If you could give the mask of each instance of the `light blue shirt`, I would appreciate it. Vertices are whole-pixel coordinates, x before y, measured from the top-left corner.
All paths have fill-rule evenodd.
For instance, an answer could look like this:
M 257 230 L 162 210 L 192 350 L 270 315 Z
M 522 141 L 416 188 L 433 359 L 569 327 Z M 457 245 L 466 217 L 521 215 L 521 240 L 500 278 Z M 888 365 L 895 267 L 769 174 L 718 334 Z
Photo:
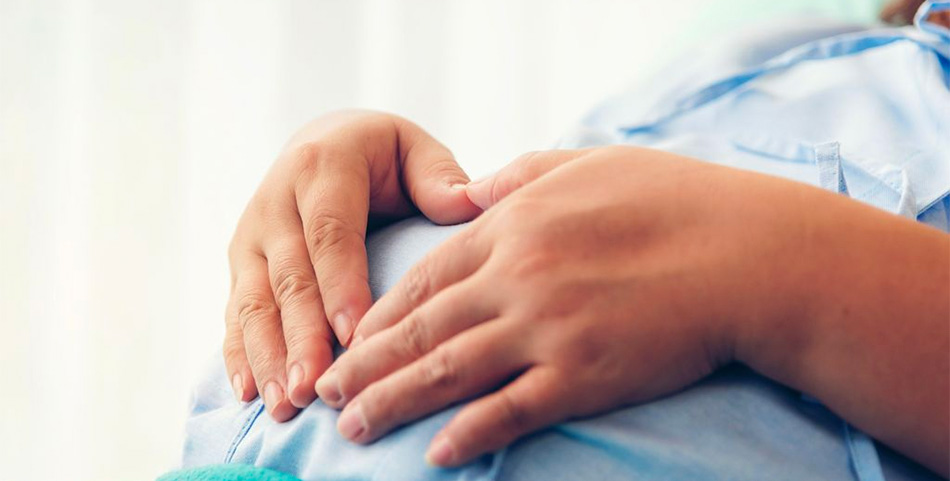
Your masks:
M 950 34 L 936 26 L 865 30 L 850 26 L 812 24 L 808 27 L 770 26 L 769 33 L 750 33 L 724 44 L 720 53 L 660 75 L 653 86 L 644 86 L 606 102 L 560 143 L 565 147 L 626 143 L 657 147 L 714 162 L 763 172 L 821 186 L 948 231 L 950 213 Z M 220 359 L 196 390 L 183 458 L 184 467 L 221 463 L 247 463 L 288 472 L 306 480 L 503 480 L 653 479 L 662 480 L 925 480 L 938 478 L 867 438 L 816 402 L 738 366 L 724 369 L 679 394 L 594 418 L 561 424 L 519 441 L 508 448 L 458 469 L 429 468 L 422 459 L 429 440 L 459 408 L 452 408 L 405 427 L 366 447 L 347 442 L 335 431 L 337 412 L 316 401 L 290 422 L 278 425 L 267 416 L 259 399 L 242 405 L 233 400 Z M 460 227 L 436 227 L 421 219 L 409 219 L 373 235 L 367 240 L 373 296 L 380 296 L 420 257 Z

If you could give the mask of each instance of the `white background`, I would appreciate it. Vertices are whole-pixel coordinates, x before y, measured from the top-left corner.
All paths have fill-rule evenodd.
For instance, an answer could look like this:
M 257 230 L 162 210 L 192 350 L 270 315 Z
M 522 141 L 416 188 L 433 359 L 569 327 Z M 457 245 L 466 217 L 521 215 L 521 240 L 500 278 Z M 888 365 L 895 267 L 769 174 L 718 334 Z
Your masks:
M 4 479 L 143 480 L 175 466 L 190 387 L 211 355 L 218 355 L 228 283 L 226 247 L 238 215 L 285 139 L 304 121 L 334 108 L 363 107 L 395 111 L 416 121 L 449 146 L 472 176 L 484 175 L 523 151 L 545 148 L 598 100 L 650 75 L 671 58 L 715 35 L 763 17 L 819 5 L 825 13 L 857 19 L 873 16 L 875 0 L 774 2 L 694 0 L 478 1 L 254 1 L 114 0 L 60 1 L 0 0 L 0 474 Z

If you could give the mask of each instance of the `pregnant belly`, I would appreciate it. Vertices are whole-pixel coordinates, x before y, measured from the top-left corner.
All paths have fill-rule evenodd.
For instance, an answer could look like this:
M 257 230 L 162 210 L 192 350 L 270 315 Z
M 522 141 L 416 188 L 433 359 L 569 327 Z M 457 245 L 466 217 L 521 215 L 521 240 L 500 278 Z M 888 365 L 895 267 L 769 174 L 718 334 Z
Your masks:
M 458 409 L 458 405 L 406 426 L 367 446 L 355 445 L 343 439 L 336 431 L 337 412 L 317 400 L 288 423 L 277 424 L 268 417 L 259 399 L 241 405 L 231 396 L 222 361 L 216 361 L 197 389 L 188 423 L 183 467 L 225 463 L 251 464 L 290 473 L 304 480 L 653 480 L 742 480 L 797 479 L 854 480 L 840 419 L 819 405 L 804 401 L 799 394 L 769 381 L 740 366 L 729 367 L 676 395 L 592 418 L 557 425 L 523 439 L 508 448 L 456 469 L 437 468 L 426 465 L 423 455 L 430 440 Z M 386 291 L 425 253 L 465 226 L 439 227 L 417 217 L 397 223 L 370 236 L 367 243 L 371 286 L 375 299 Z

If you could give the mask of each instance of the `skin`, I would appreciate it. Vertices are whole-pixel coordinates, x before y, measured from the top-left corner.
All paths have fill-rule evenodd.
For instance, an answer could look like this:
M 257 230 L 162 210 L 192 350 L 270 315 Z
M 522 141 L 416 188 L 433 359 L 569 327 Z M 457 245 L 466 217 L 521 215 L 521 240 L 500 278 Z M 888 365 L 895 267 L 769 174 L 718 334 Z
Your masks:
M 357 328 L 354 343 L 317 382 L 317 391 L 326 404 L 343 409 L 337 429 L 353 442 L 368 443 L 399 426 L 465 399 L 473 399 L 434 437 L 426 457 L 436 465 L 456 466 L 555 422 L 604 412 L 678 391 L 729 362 L 741 362 L 764 375 L 816 397 L 848 421 L 941 474 L 947 476 L 950 341 L 950 235 L 817 188 L 773 177 L 708 164 L 650 149 L 609 147 L 587 151 L 553 151 L 525 155 L 494 177 L 467 187 L 472 202 L 488 209 L 475 222 L 427 256 L 370 309 Z
M 411 122 L 393 115 L 366 111 L 345 111 L 324 116 L 306 125 L 291 138 L 243 213 L 230 246 L 231 292 L 226 312 L 225 361 L 237 400 L 249 401 L 262 392 L 269 413 L 278 421 L 288 420 L 315 399 L 314 381 L 331 364 L 334 339 L 347 346 L 356 323 L 371 305 L 364 241 L 367 228 L 420 211 L 436 223 L 456 223 L 472 219 L 481 211 L 467 198 L 463 187 L 469 180 L 448 149 Z
M 899 25 L 904 25 L 912 23 L 916 13 L 923 1 L 919 0 L 895 0 L 886 4 L 882 9 L 879 16 L 880 19 L 886 22 Z M 926 19 L 930 22 L 950 28 L 950 11 L 939 12 L 933 13 Z
M 350 111 L 326 115 L 305 126 L 288 142 L 241 218 L 230 247 L 231 293 L 226 313 L 225 360 L 237 400 L 249 401 L 262 392 L 270 416 L 285 422 L 320 394 L 329 405 L 346 407 L 339 428 L 352 439 L 365 443 L 404 423 L 465 397 L 478 397 L 433 442 L 428 457 L 434 464 L 455 465 L 554 422 L 604 411 L 678 390 L 728 362 L 743 362 L 767 376 L 811 394 L 878 439 L 947 476 L 948 312 L 948 236 L 821 191 L 776 179 L 698 163 L 655 151 L 546 152 L 527 155 L 498 175 L 472 185 L 446 148 L 410 121 L 380 112 Z M 431 255 L 401 283 L 402 303 L 391 292 L 371 312 L 363 241 L 368 228 L 420 212 L 438 224 L 469 221 L 527 183 L 532 185 L 489 212 L 437 254 L 463 248 L 457 262 Z M 922 2 L 898 0 L 885 7 L 880 18 L 893 23 L 907 22 Z M 666 182 L 644 184 L 631 204 L 589 204 L 589 199 L 625 199 L 637 179 L 660 175 Z M 450 319 L 435 307 L 444 297 L 469 307 Z M 588 212 L 564 211 L 563 198 L 586 199 Z M 352 348 L 314 385 L 331 364 L 334 341 Z M 616 353 L 618 340 L 645 342 L 637 353 Z M 950 27 L 950 11 L 931 15 L 929 21 Z M 559 166 L 579 157 L 584 168 L 577 173 Z M 628 223 L 631 211 L 651 214 L 637 223 Z M 569 177 L 589 172 L 592 180 L 584 185 Z M 617 156 L 610 168 L 594 160 Z M 463 303 L 461 292 L 484 303 Z M 573 392 L 584 392 L 584 402 L 570 399 Z M 508 420 L 500 427 L 488 415 Z M 655 369 L 643 371 L 643 359 Z

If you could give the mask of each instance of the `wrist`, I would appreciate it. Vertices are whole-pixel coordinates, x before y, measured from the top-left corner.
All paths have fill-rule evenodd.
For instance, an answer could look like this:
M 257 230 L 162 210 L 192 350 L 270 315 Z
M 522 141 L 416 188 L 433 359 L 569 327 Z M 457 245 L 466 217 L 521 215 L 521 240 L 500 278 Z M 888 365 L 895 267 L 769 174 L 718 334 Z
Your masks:
M 946 296 L 950 288 L 948 235 L 936 230 L 836 195 L 817 196 L 819 209 L 808 210 L 799 256 L 789 263 L 792 273 L 785 288 L 792 303 L 740 328 L 737 338 L 736 359 L 762 375 L 817 398 L 832 411 L 870 435 L 934 469 L 946 468 L 947 385 L 948 319 L 950 308 Z
M 940 249 L 913 249 L 935 231 L 840 195 L 801 185 L 795 195 L 779 194 L 786 199 L 781 217 L 783 226 L 767 235 L 784 237 L 785 242 L 772 252 L 774 260 L 763 263 L 761 269 L 772 272 L 770 281 L 765 281 L 749 296 L 759 299 L 755 315 L 741 318 L 735 328 L 735 360 L 770 378 L 822 399 L 828 386 L 839 382 L 828 377 L 827 366 L 864 349 L 855 332 L 868 337 L 867 344 L 875 339 L 870 327 L 903 319 L 913 310 L 914 300 L 925 298 L 936 282 L 923 282 L 945 275 L 946 263 L 935 263 L 927 256 Z M 907 290 L 908 282 L 929 287 Z M 858 350 L 849 354 L 844 348 Z
M 758 202 L 769 207 L 748 250 L 759 253 L 750 266 L 749 278 L 754 280 L 742 294 L 748 301 L 741 315 L 735 317 L 733 329 L 733 351 L 735 360 L 772 379 L 797 387 L 793 373 L 799 372 L 814 341 L 817 320 L 823 318 L 830 306 L 827 301 L 830 287 L 836 284 L 831 275 L 842 273 L 833 271 L 828 258 L 840 240 L 841 220 L 846 213 L 828 214 L 828 205 L 852 204 L 853 202 L 838 195 L 805 185 L 781 181 L 770 187 Z

